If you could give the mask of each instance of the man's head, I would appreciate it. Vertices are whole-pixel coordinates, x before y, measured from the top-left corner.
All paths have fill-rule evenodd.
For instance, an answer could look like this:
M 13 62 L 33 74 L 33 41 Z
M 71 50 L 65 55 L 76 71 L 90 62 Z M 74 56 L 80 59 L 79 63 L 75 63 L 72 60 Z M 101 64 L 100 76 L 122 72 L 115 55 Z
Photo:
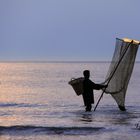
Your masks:
M 90 71 L 88 70 L 84 70 L 83 73 L 84 77 L 88 79 L 90 76 Z

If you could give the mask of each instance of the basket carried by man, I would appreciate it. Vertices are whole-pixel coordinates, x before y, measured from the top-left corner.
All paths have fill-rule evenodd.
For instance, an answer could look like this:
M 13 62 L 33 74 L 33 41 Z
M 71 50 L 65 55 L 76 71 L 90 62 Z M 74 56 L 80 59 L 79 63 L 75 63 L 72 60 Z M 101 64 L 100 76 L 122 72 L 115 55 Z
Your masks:
M 83 82 L 84 78 L 82 77 L 78 78 L 72 78 L 70 82 L 69 80 L 69 84 L 71 85 L 78 96 L 82 94 L 83 92 Z

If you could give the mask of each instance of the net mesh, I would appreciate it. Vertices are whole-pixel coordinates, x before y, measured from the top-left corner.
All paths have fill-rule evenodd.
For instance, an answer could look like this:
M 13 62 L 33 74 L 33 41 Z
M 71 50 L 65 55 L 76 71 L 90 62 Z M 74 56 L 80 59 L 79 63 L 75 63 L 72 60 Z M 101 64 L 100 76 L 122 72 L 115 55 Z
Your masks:
M 125 98 L 128 85 L 132 72 L 134 65 L 135 60 L 137 51 L 138 49 L 139 43 L 135 42 L 131 40 L 128 40 L 116 39 L 116 45 L 113 57 L 106 77 L 105 84 L 108 84 L 108 86 L 105 90 L 105 93 L 110 93 L 111 95 L 115 100 L 119 106 L 125 106 Z

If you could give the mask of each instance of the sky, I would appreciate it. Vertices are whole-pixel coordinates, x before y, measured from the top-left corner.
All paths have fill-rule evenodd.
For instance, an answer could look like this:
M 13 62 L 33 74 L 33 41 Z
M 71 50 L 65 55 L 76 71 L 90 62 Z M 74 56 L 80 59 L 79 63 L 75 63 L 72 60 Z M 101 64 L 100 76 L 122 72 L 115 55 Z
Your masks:
M 140 20 L 139 16 L 140 10 L 140 0 L 0 0 L 0 61 L 7 61 L 34 60 L 57 61 L 94 61 L 111 60 L 115 47 L 116 38 L 123 38 L 125 37 L 133 39 L 140 40 Z M 140 51 L 138 51 L 137 58 L 136 60 L 140 60 Z

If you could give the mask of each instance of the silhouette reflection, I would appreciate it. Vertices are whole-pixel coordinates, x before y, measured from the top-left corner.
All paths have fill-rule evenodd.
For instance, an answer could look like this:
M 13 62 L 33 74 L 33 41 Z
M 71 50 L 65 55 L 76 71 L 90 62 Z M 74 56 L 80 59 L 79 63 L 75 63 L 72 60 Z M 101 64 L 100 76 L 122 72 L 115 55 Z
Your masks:
M 91 114 L 87 113 L 89 114 L 83 114 L 80 120 L 86 122 L 92 122 L 93 121 L 92 118 L 92 114 L 90 113 Z

